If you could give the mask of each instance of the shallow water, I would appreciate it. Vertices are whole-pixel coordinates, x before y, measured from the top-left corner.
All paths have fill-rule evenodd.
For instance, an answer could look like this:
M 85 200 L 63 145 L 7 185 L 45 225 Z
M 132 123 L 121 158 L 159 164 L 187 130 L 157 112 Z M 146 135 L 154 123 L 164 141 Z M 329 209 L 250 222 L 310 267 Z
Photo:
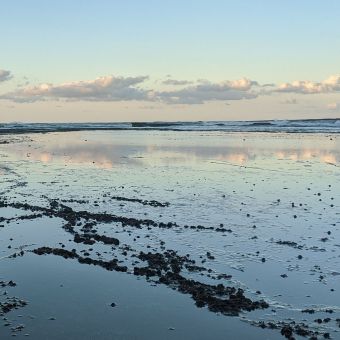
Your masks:
M 60 242 L 68 249 L 87 250 L 92 247 L 94 257 L 111 258 L 112 248 L 100 243 L 90 246 L 74 243 L 57 218 L 26 220 L 13 219 L 0 228 L 0 280 L 14 280 L 17 287 L 6 288 L 10 293 L 28 301 L 28 306 L 5 315 L 15 324 L 24 323 L 26 327 L 16 336 L 23 336 L 28 332 L 32 338 L 107 339 L 173 338 L 218 339 L 231 338 L 272 339 L 281 337 L 279 330 L 262 329 L 249 325 L 253 321 L 288 321 L 305 322 L 313 329 L 339 336 L 336 319 L 340 317 L 340 232 L 340 140 L 337 134 L 306 134 L 149 131 L 84 131 L 0 137 L 0 141 L 9 139 L 10 144 L 0 144 L 0 194 L 12 202 L 28 202 L 35 205 L 48 206 L 48 199 L 57 199 L 78 211 L 104 212 L 141 219 L 146 218 L 166 223 L 174 220 L 179 226 L 169 229 L 151 228 L 131 229 L 115 224 L 100 224 L 95 228 L 103 234 L 116 237 L 135 251 L 159 251 L 161 241 L 165 242 L 165 248 L 177 250 L 180 255 L 188 254 L 199 263 L 210 269 L 210 273 L 186 273 L 197 280 L 214 284 L 219 282 L 244 289 L 247 296 L 254 300 L 262 298 L 271 305 L 268 309 L 243 313 L 238 317 L 219 315 L 196 306 L 189 296 L 126 273 L 117 273 L 54 256 L 38 256 L 28 251 L 41 246 L 59 247 Z M 118 197 L 170 203 L 168 207 L 158 207 L 112 198 Z M 9 218 L 30 213 L 7 207 L 0 209 L 0 217 Z M 218 228 L 221 223 L 227 231 L 221 232 L 184 228 L 193 225 Z M 132 272 L 134 257 L 115 254 Z M 11 335 L 10 327 L 0 327 L 0 335 L 5 338 Z M 233 275 L 229 280 L 216 280 L 216 276 L 222 273 Z M 25 250 L 23 257 L 7 258 L 19 249 Z M 330 322 L 318 324 L 314 319 L 330 317 Z M 315 314 L 301 313 L 305 308 L 314 308 Z M 207 258 L 207 251 L 215 258 Z

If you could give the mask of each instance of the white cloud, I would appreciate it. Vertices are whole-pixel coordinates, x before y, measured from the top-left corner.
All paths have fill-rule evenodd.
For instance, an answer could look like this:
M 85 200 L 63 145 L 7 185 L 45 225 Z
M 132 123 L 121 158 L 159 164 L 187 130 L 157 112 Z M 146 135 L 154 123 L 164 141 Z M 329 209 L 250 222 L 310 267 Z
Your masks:
M 11 72 L 9 71 L 0 69 L 0 82 L 3 82 L 11 79 L 12 77 Z
M 308 94 L 312 94 L 327 93 L 336 92 L 340 91 L 340 75 L 333 75 L 321 82 L 315 82 L 303 80 L 295 81 L 291 83 L 284 83 L 278 86 L 274 91 L 277 92 L 295 93 Z
M 257 94 L 250 91 L 254 85 L 258 85 L 259 84 L 246 78 L 242 78 L 234 81 L 227 81 L 220 83 L 212 83 L 208 81 L 202 81 L 202 83 L 194 86 L 189 86 L 180 90 L 172 91 L 164 91 L 156 93 L 156 97 L 160 100 L 172 104 L 201 104 L 208 101 L 221 101 L 236 100 L 257 98 Z
M 340 104 L 338 103 L 329 103 L 327 106 L 328 109 L 331 110 L 335 110 L 340 109 Z
M 219 83 L 213 83 L 206 80 L 202 80 L 196 85 L 187 86 L 179 90 L 165 91 L 146 90 L 140 87 L 148 77 L 143 76 L 137 77 L 124 77 L 104 76 L 93 80 L 85 81 L 77 81 L 56 85 L 48 83 L 43 83 L 38 85 L 21 87 L 11 92 L 0 95 L 0 99 L 5 99 L 20 103 L 25 103 L 50 100 L 85 101 L 128 101 L 132 100 L 151 101 L 157 101 L 175 104 L 200 104 L 209 101 L 220 101 L 249 99 L 256 98 L 258 94 L 252 91 L 253 86 L 258 86 L 258 82 L 243 78 L 236 80 Z M 189 81 L 180 81 L 169 79 L 172 84 L 181 85 L 187 84 Z
M 212 82 L 208 80 L 200 79 L 192 83 L 187 80 L 176 80 L 171 78 L 164 80 L 163 84 L 181 86 L 167 90 L 147 89 L 144 84 L 148 76 L 122 77 L 109 75 L 86 81 L 77 81 L 59 84 L 45 83 L 34 85 L 24 84 L 24 86 L 18 86 L 15 90 L 0 95 L 0 99 L 8 100 L 19 103 L 26 103 L 51 100 L 76 101 L 114 102 L 123 101 L 138 101 L 159 102 L 169 104 L 201 104 L 213 101 L 232 101 L 252 99 L 265 95 L 270 95 L 274 93 L 282 93 L 282 104 L 297 104 L 296 99 L 286 99 L 284 93 L 299 94 L 320 94 L 340 92 L 340 75 L 334 75 L 321 82 L 315 82 L 303 80 L 286 83 L 280 85 L 270 84 L 261 85 L 257 82 L 244 77 L 237 80 L 228 80 L 221 82 Z M 0 81 L 11 79 L 11 72 L 0 70 Z M 328 109 L 333 109 L 331 103 Z
M 30 102 L 41 101 L 49 99 L 60 99 L 77 101 L 75 100 L 92 101 L 119 101 L 142 100 L 146 100 L 148 97 L 148 91 L 139 88 L 138 85 L 144 82 L 148 77 L 143 76 L 135 77 L 123 77 L 105 76 L 94 79 L 96 80 L 70 82 L 56 85 L 45 83 L 34 86 L 28 86 L 0 96 L 0 99 L 8 99 L 17 102 Z
M 238 79 L 240 80 L 228 81 L 224 83 L 234 90 L 238 90 L 245 91 L 250 90 L 252 86 L 257 85 L 259 85 L 258 82 L 254 81 L 248 79 L 243 77 L 244 78 Z

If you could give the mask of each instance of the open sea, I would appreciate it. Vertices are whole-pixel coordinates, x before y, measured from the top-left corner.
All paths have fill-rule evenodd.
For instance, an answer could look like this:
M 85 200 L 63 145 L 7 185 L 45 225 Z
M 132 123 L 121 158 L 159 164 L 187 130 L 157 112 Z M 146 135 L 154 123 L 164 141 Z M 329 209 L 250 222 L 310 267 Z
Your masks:
M 340 118 L 337 119 L 312 119 L 290 120 L 274 120 L 252 121 L 207 121 L 185 122 L 146 122 L 96 123 L 14 123 L 0 124 L 0 132 L 46 132 L 90 130 L 162 130 L 185 131 L 217 131 L 240 132 L 267 132 L 312 133 L 340 133 Z

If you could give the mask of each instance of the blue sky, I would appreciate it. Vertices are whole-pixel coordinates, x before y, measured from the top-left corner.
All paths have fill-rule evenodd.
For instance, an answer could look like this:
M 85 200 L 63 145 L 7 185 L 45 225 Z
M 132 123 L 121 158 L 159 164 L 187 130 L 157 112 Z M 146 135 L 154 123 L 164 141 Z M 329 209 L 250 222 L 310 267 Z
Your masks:
M 261 85 L 274 84 L 277 88 L 283 83 L 291 83 L 296 80 L 320 83 L 329 77 L 340 75 L 340 2 L 328 0 L 290 1 L 176 1 L 103 1 L 35 1 L 1 1 L 0 40 L 0 70 L 10 71 L 12 77 L 0 83 L 0 121 L 26 120 L 119 120 L 228 119 L 301 118 L 297 116 L 339 116 L 338 109 L 340 100 L 337 79 L 331 87 L 325 86 L 310 93 L 295 87 L 290 91 L 269 91 Z M 121 100 L 115 95 L 107 99 L 107 87 L 104 102 L 103 96 L 87 98 L 82 95 L 73 97 L 63 91 L 61 96 L 56 95 L 60 92 L 60 85 L 68 82 L 93 81 L 97 78 L 109 76 L 121 78 L 147 76 L 146 80 L 127 86 L 147 88 L 147 97 L 136 97 L 126 100 L 125 90 Z M 240 90 L 230 82 L 244 77 L 262 86 L 246 90 L 257 96 L 243 95 L 201 94 L 218 86 L 218 92 Z M 46 82 L 54 87 L 36 97 L 27 99 L 31 92 L 21 93 L 24 87 L 38 86 Z M 167 79 L 186 80 L 188 85 L 168 87 L 161 83 Z M 180 91 L 180 100 L 163 100 L 172 96 L 177 97 L 176 91 Z M 201 79 L 213 86 L 202 88 Z M 204 100 L 193 100 L 201 95 Z M 110 89 L 117 87 L 114 82 Z M 190 99 L 183 98 L 189 93 Z

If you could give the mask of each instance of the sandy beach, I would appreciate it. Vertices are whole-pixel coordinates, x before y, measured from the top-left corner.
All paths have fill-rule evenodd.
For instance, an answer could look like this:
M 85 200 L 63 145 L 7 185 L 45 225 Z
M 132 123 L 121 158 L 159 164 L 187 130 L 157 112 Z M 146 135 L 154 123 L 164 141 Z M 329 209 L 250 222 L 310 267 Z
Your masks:
M 340 259 L 339 254 L 340 145 L 337 134 L 267 133 L 204 131 L 76 131 L 72 132 L 4 134 L 0 136 L 0 252 L 1 263 L 0 278 L 1 338 L 12 336 L 55 339 L 64 337 L 75 339 L 125 339 L 232 338 L 273 339 L 292 336 L 296 338 L 335 338 L 339 336 L 340 301 L 339 280 Z

